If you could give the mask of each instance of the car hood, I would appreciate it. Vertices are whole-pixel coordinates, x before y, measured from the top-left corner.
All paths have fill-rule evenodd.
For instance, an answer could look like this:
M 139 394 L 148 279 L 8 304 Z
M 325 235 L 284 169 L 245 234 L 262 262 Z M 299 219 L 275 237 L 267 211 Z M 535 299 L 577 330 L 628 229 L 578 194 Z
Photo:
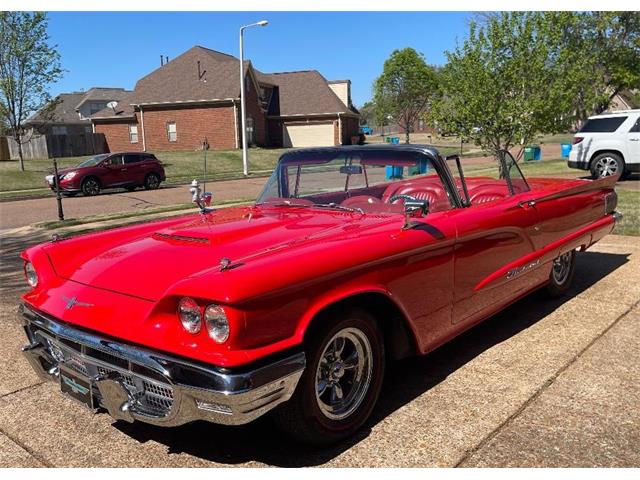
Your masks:
M 373 218 L 356 213 L 297 208 L 272 208 L 238 207 L 225 209 L 203 215 L 192 215 L 173 222 L 168 226 L 164 222 L 156 228 L 142 227 L 145 231 L 138 233 L 134 232 L 117 235 L 118 229 L 104 236 L 92 235 L 48 245 L 45 250 L 57 275 L 65 279 L 103 289 L 153 301 L 159 300 L 176 282 L 207 272 L 219 272 L 222 259 L 229 259 L 233 265 L 249 262 L 254 258 L 281 253 L 298 245 L 319 242 L 326 238 L 365 228 L 373 223 L 380 224 L 382 217 Z

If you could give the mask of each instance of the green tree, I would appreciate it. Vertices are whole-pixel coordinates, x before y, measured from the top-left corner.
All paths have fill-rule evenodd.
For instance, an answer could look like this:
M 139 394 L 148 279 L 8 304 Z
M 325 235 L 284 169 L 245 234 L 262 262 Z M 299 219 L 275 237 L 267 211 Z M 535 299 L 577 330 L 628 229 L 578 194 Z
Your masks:
M 553 18 L 534 12 L 505 12 L 486 17 L 481 25 L 471 21 L 469 38 L 453 52 L 447 52 L 448 62 L 441 72 L 444 97 L 434 108 L 434 116 L 439 125 L 473 140 L 487 150 L 494 152 L 530 142 L 540 133 L 554 133 L 566 130 L 574 122 L 575 99 L 579 91 L 588 92 L 585 82 L 592 68 L 586 55 L 574 55 L 576 50 L 565 48 L 570 39 L 577 42 L 579 37 L 568 36 L 577 21 L 571 13 L 561 12 L 555 13 Z M 591 97 L 584 102 L 594 101 Z
M 360 116 L 360 121 L 361 125 L 366 125 L 371 126 L 375 124 L 375 106 L 372 101 L 367 101 L 359 108 Z
M 60 56 L 55 47 L 49 46 L 49 37 L 47 32 L 48 20 L 44 12 L 0 12 L 0 114 L 8 126 L 11 134 L 18 146 L 20 169 L 24 172 L 24 163 L 22 150 L 25 134 L 24 123 L 30 115 L 38 110 L 51 105 L 51 97 L 47 90 L 49 85 L 61 78 Z
M 382 74 L 374 81 L 374 101 L 376 112 L 376 117 L 380 120 L 391 116 L 395 121 L 406 133 L 405 142 L 409 144 L 411 131 L 415 122 L 421 117 L 438 95 L 438 87 L 436 74 L 433 68 L 426 63 L 423 55 L 411 48 L 393 51 L 390 57 L 385 61 Z

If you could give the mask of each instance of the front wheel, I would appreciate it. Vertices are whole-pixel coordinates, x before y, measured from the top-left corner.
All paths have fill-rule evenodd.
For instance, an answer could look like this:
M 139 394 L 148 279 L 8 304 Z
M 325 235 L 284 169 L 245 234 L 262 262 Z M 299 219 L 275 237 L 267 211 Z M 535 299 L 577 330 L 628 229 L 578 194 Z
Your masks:
M 298 440 L 312 444 L 327 444 L 336 442 L 353 434 L 369 417 L 377 401 L 382 385 L 385 361 L 384 343 L 376 321 L 369 313 L 359 309 L 352 310 L 330 317 L 324 327 L 312 335 L 307 347 L 307 366 L 291 399 L 273 412 L 277 425 Z
M 81 186 L 82 191 L 85 196 L 94 196 L 100 194 L 100 185 L 97 179 L 91 177 L 84 180 Z
M 575 251 L 572 250 L 561 255 L 554 260 L 547 289 L 549 295 L 555 298 L 564 295 L 571 285 L 573 279 L 575 267 Z

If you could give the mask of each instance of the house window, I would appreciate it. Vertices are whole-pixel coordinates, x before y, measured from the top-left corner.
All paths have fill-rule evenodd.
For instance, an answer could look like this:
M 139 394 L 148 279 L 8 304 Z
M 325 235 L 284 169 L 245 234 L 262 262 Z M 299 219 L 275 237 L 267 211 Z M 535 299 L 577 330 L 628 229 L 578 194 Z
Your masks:
M 129 135 L 130 143 L 138 143 L 138 131 L 137 124 L 130 124 L 129 127 Z
M 66 135 L 67 133 L 67 131 L 66 126 L 53 126 L 52 129 L 52 134 L 55 135 Z
M 171 142 L 176 142 L 177 140 L 177 134 L 176 123 L 174 122 L 168 122 L 167 125 L 167 131 L 168 141 Z

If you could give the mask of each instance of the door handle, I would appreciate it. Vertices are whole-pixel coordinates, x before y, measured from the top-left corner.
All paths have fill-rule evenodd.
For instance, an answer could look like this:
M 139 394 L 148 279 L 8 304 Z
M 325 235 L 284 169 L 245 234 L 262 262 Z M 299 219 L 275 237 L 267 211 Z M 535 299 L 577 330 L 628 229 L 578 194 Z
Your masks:
M 640 141 L 640 138 L 632 138 L 628 140 L 631 141 L 635 141 L 633 142 L 637 141 Z

